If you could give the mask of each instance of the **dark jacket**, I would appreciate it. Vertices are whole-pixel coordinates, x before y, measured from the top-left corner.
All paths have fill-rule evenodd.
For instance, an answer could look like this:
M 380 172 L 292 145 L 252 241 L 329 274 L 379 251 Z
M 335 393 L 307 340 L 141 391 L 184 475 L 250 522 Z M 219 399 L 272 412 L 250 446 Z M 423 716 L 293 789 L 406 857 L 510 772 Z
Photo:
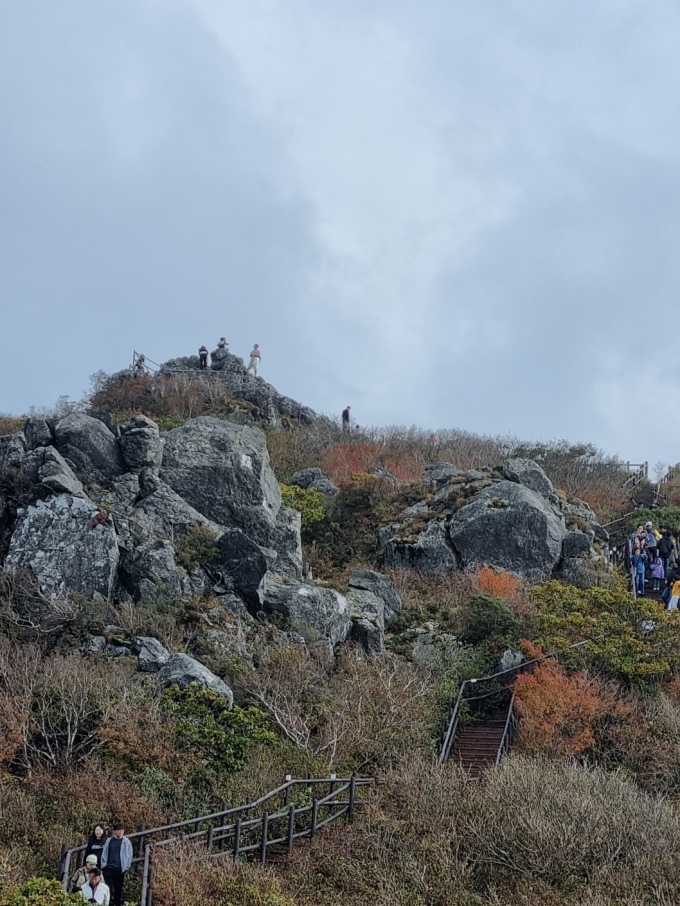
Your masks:
M 89 838 L 85 854 L 85 860 L 89 854 L 94 854 L 97 858 L 97 863 L 100 868 L 101 866 L 101 857 L 107 838 L 106 834 L 99 840 L 93 833 Z
M 658 543 L 658 551 L 660 556 L 665 558 L 669 557 L 673 550 L 673 540 L 671 535 L 666 531 Z

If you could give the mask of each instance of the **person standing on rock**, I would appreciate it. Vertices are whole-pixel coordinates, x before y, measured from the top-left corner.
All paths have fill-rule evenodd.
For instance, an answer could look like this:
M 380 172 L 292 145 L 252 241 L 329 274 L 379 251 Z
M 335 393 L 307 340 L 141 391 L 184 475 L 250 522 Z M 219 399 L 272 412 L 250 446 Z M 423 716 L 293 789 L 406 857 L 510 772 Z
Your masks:
M 342 412 L 342 428 L 343 432 L 350 432 L 351 428 L 350 418 L 351 406 L 348 405 Z
M 122 906 L 122 895 L 125 873 L 131 868 L 133 856 L 133 849 L 131 841 L 125 836 L 124 825 L 119 822 L 113 825 L 113 836 L 108 838 L 103 849 L 101 863 L 105 879 L 111 891 L 111 906 Z
M 221 337 L 217 345 L 218 350 L 219 349 L 224 350 L 228 344 L 225 337 Z
M 206 346 L 202 345 L 199 349 L 199 355 L 200 369 L 207 369 L 208 351 Z
M 255 344 L 253 349 L 250 354 L 250 359 L 249 364 L 245 373 L 248 374 L 252 368 L 255 378 L 258 374 L 258 368 L 261 362 L 261 355 L 258 344 Z

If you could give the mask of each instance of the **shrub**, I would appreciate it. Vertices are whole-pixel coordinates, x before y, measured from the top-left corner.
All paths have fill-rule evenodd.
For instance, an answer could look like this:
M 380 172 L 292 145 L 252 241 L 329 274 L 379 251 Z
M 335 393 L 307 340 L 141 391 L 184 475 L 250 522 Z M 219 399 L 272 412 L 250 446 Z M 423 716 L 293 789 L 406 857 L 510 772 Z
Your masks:
M 322 493 L 313 488 L 305 489 L 295 486 L 280 484 L 283 505 L 294 509 L 301 513 L 301 526 L 302 532 L 308 535 L 314 525 L 324 519 L 326 512 L 326 498 Z
M 520 584 L 519 579 L 511 574 L 504 571 L 497 571 L 489 566 L 485 566 L 477 570 L 475 578 L 482 592 L 485 594 L 499 599 L 510 598 L 517 594 L 520 588 Z
M 582 754 L 594 746 L 596 724 L 604 714 L 616 711 L 617 704 L 610 690 L 605 693 L 600 682 L 595 678 L 589 678 L 580 672 L 569 675 L 555 660 L 548 660 L 537 665 L 532 673 L 520 674 L 515 681 L 516 707 L 520 717 L 518 746 L 521 751 L 531 754 L 547 754 L 559 756 L 573 756 Z
M 173 545 L 175 549 L 177 563 L 189 572 L 200 567 L 207 566 L 219 557 L 219 552 L 216 542 L 217 535 L 209 528 L 198 524 L 189 525 L 186 531 L 175 535 L 173 539 Z
M 63 892 L 61 885 L 58 881 L 41 878 L 33 878 L 23 884 L 0 891 L 0 906 L 28 906 L 33 903 L 37 906 L 69 906 L 69 904 L 83 904 L 83 897 L 79 894 L 68 894 Z
M 488 641 L 494 643 L 498 646 L 518 641 L 521 637 L 525 627 L 523 621 L 507 603 L 489 595 L 475 595 L 470 600 L 462 632 L 463 641 L 476 645 Z
M 219 772 L 237 771 L 245 767 L 247 751 L 255 744 L 271 744 L 276 738 L 267 728 L 266 714 L 256 708 L 243 709 L 237 706 L 230 710 L 225 700 L 210 690 L 202 690 L 193 684 L 186 689 L 180 690 L 176 685 L 164 691 L 162 698 L 163 705 L 176 722 L 176 737 L 180 748 L 199 757 Z

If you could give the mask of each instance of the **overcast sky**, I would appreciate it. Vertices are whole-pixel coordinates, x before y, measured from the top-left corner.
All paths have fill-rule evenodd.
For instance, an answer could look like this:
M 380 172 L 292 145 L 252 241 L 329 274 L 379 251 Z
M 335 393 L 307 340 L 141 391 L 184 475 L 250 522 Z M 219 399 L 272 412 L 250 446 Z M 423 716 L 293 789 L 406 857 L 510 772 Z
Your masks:
M 680 286 L 680 5 L 667 0 L 137 0 L 0 0 L 0 411 L 18 413 L 54 403 L 60 393 L 79 399 L 93 371 L 124 368 L 136 347 L 158 362 L 214 344 L 223 333 L 238 355 L 260 342 L 264 378 L 317 410 L 337 414 L 348 402 L 361 425 L 408 424 L 546 439 L 590 440 L 627 459 L 680 461 L 678 294 Z

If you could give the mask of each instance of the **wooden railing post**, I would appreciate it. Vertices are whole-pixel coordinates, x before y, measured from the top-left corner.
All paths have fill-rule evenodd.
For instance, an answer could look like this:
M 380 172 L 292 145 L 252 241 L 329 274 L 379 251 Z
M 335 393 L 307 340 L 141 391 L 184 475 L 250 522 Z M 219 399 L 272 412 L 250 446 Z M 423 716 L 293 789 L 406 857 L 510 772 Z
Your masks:
M 224 832 L 226 819 L 226 812 L 228 808 L 228 804 L 226 801 L 222 803 L 222 813 L 220 828 L 221 832 L 221 836 L 219 844 L 220 851 L 224 851 L 225 841 L 225 836 Z
M 261 863 L 264 867 L 266 863 L 267 839 L 268 833 L 268 819 L 269 817 L 267 812 L 265 812 L 262 817 L 262 831 L 261 854 Z
M 200 821 L 202 814 L 202 810 L 198 809 L 196 816 L 196 820 L 194 826 L 194 832 L 197 833 L 200 831 L 200 827 L 201 821 Z
M 212 849 L 213 841 L 214 827 L 212 822 L 208 824 L 207 839 L 207 850 L 209 855 Z
M 140 834 L 139 841 L 137 849 L 137 855 L 140 857 L 144 854 L 144 836 L 145 826 L 143 823 L 138 826 L 138 833 Z
M 317 821 L 318 811 L 318 801 L 315 797 L 312 802 L 312 812 L 310 832 L 310 837 L 314 836 L 316 832 Z
M 284 804 L 287 808 L 290 802 L 290 794 L 291 788 L 290 783 L 292 779 L 291 775 L 286 775 L 285 782 L 289 784 L 286 788 Z
M 288 821 L 288 837 L 287 841 L 288 853 L 292 854 L 294 835 L 295 811 L 295 805 L 290 806 Z
M 147 845 L 145 849 L 145 855 L 142 879 L 142 884 L 140 906 L 147 906 L 148 898 L 148 879 L 150 867 L 150 855 L 151 845 Z
M 234 833 L 234 839 L 233 856 L 235 860 L 238 859 L 239 853 L 241 830 L 241 819 L 237 818 L 235 822 Z
M 350 780 L 348 814 L 348 821 L 352 823 L 354 816 L 356 793 L 356 775 L 353 774 Z

